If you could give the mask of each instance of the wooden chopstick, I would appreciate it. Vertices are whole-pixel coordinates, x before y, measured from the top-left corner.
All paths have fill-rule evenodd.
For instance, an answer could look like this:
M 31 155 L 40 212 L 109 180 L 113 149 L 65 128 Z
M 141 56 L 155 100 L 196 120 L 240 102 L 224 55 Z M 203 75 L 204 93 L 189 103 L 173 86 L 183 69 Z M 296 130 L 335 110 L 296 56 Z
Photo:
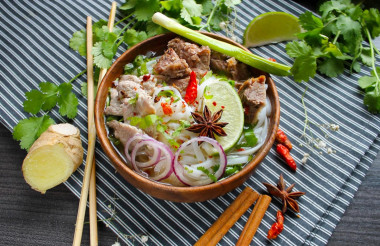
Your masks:
M 81 242 L 85 214 L 90 182 L 90 176 L 92 171 L 94 158 L 94 151 L 95 147 L 96 133 L 94 121 L 94 89 L 93 70 L 92 39 L 92 19 L 89 15 L 87 18 L 87 70 L 88 102 L 88 148 L 86 160 L 86 164 L 84 172 L 83 182 L 81 191 L 81 195 L 79 204 L 73 243 L 74 246 L 79 246 Z
M 216 245 L 223 237 L 227 232 L 239 219 L 245 212 L 258 198 L 260 195 L 249 187 L 246 187 L 243 191 L 235 200 L 220 216 L 214 223 L 205 233 L 193 246 L 203 246 Z
M 96 168 L 95 160 L 94 158 L 93 165 L 93 166 L 91 174 L 89 192 L 89 209 L 90 231 L 90 245 L 93 246 L 97 246 L 98 244 L 98 236 L 97 219 L 97 215 L 96 192 L 96 172 L 95 168 Z M 108 28 L 111 33 L 112 33 L 114 24 L 116 12 L 117 3 L 116 2 L 112 2 L 109 18 L 108 24 Z M 108 70 L 102 68 L 100 71 L 99 76 L 98 83 L 97 87 L 99 88 L 100 84 L 104 77 L 107 71 Z
M 266 195 L 260 195 L 259 199 L 256 203 L 253 210 L 252 211 L 242 232 L 236 244 L 236 246 L 246 246 L 250 245 L 251 242 L 261 222 L 261 221 L 265 214 L 269 206 L 272 198 Z

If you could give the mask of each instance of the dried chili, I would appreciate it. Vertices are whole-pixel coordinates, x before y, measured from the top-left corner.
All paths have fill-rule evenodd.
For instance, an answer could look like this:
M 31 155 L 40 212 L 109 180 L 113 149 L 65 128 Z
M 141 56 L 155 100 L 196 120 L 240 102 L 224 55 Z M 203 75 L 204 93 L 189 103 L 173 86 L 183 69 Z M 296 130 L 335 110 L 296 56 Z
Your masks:
M 278 235 L 282 232 L 283 228 L 284 218 L 282 211 L 279 210 L 277 213 L 277 217 L 276 215 L 277 220 L 272 226 L 268 232 L 267 238 L 270 239 L 276 239 Z
M 284 145 L 290 150 L 292 149 L 292 145 L 290 141 L 287 137 L 285 133 L 282 130 L 278 129 L 276 134 L 275 138 L 277 142 Z
M 173 111 L 171 107 L 168 103 L 164 102 L 163 103 L 162 101 L 161 106 L 165 115 L 169 115 L 173 114 Z
M 195 103 L 194 102 L 197 97 L 197 85 L 198 87 L 197 81 L 196 74 L 193 70 L 190 75 L 190 78 L 188 86 L 186 90 L 186 95 L 185 93 L 184 100 L 189 104 Z
M 297 166 L 293 158 L 290 154 L 289 150 L 286 146 L 282 144 L 278 144 L 276 149 L 277 153 L 279 153 L 285 161 L 288 166 L 294 171 L 296 171 Z

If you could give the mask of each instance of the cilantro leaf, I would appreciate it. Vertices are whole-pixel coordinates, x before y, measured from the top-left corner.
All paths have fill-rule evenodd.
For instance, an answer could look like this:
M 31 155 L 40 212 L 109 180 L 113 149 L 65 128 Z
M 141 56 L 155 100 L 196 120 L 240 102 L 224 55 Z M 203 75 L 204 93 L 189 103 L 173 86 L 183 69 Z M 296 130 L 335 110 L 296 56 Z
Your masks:
M 241 3 L 241 0 L 224 0 L 224 5 L 225 5 L 230 8 L 235 6 L 236 5 Z
M 58 103 L 59 107 L 59 112 L 62 116 L 66 116 L 71 119 L 75 118 L 77 111 L 78 100 L 75 94 L 71 91 L 72 87 L 71 83 L 62 83 L 58 88 L 59 92 Z
M 317 67 L 316 61 L 316 57 L 312 56 L 308 56 L 304 55 L 306 56 L 300 56 L 296 58 L 294 63 L 290 71 L 293 75 L 296 82 L 301 82 L 302 80 L 307 81 L 311 78 L 315 76 L 316 71 Z
M 53 120 L 47 115 L 43 115 L 45 116 L 37 117 L 33 117 L 26 119 L 21 120 L 13 129 L 13 138 L 16 140 L 20 141 L 20 145 L 22 149 L 24 149 L 29 150 L 32 145 L 35 141 L 50 125 L 55 124 L 54 120 Z
M 334 57 L 330 57 L 332 58 L 325 59 L 319 64 L 318 71 L 323 74 L 329 77 L 335 77 L 344 72 L 344 65 L 342 60 L 337 59 Z
M 328 14 L 332 11 L 342 11 L 347 8 L 347 2 L 350 2 L 348 1 L 327 1 L 320 6 L 319 10 L 323 18 L 327 17 Z
M 363 89 L 367 88 L 371 86 L 375 83 L 377 79 L 375 77 L 369 76 L 361 76 L 363 77 L 359 78 L 358 82 L 359 86 Z
M 202 5 L 195 2 L 195 0 L 183 0 L 182 3 L 183 7 L 181 10 L 180 16 L 188 23 L 190 24 L 194 24 L 192 17 L 197 17 L 201 16 L 202 12 Z
M 312 12 L 308 11 L 307 11 L 299 16 L 299 21 L 304 30 L 310 31 L 317 28 L 323 28 L 323 23 L 321 19 L 313 15 Z
M 97 67 L 108 69 L 112 64 L 112 59 L 110 59 L 106 57 L 103 55 L 102 42 L 99 42 L 95 44 L 93 48 L 92 53 L 94 56 L 94 62 Z
M 81 56 L 86 56 L 87 49 L 86 46 L 86 31 L 84 30 L 79 30 L 81 31 L 74 32 L 72 37 L 70 38 L 69 45 L 73 50 L 78 51 Z
M 368 10 L 364 10 L 362 17 L 363 19 L 362 21 L 364 26 L 369 30 L 372 37 L 373 38 L 374 38 L 380 35 L 380 14 L 378 9 L 372 8 Z
M 372 90 L 366 91 L 365 95 L 363 99 L 364 104 L 367 106 L 369 111 L 373 113 L 380 113 L 380 94 L 379 92 L 380 88 L 375 88 Z
M 58 97 L 57 96 L 58 87 L 54 84 L 49 82 L 41 82 L 39 85 L 41 91 L 35 90 L 35 89 L 25 93 L 25 95 L 27 99 L 23 103 L 24 110 L 29 113 L 36 114 L 42 109 L 46 111 L 47 110 L 49 110 L 55 106 L 57 102 Z
M 370 48 L 363 48 L 360 55 L 360 59 L 364 65 L 370 66 L 372 65 L 372 61 L 371 52 Z
M 312 50 L 312 48 L 305 42 L 300 42 L 295 41 L 287 43 L 286 47 L 286 51 L 289 56 L 294 58 L 300 56 L 305 56 L 311 54 Z
M 58 86 L 55 85 L 55 84 L 48 82 L 41 82 L 39 85 L 40 89 L 44 94 L 43 96 L 44 102 L 41 109 L 47 111 L 51 109 L 57 104 L 58 96 L 57 97 L 58 90 Z
M 159 0 L 133 0 L 127 2 L 120 7 L 120 9 L 125 10 L 132 10 L 135 16 L 138 21 L 145 21 L 150 20 L 154 13 L 160 11 L 160 4 Z
M 124 34 L 124 42 L 130 47 L 146 39 L 147 39 L 148 36 L 146 32 L 143 31 L 139 32 L 138 32 L 134 29 L 128 29 Z
M 27 100 L 23 102 L 23 107 L 25 111 L 33 114 L 37 114 L 40 110 L 43 104 L 43 95 L 40 91 L 36 90 L 32 90 L 30 91 L 25 93 Z

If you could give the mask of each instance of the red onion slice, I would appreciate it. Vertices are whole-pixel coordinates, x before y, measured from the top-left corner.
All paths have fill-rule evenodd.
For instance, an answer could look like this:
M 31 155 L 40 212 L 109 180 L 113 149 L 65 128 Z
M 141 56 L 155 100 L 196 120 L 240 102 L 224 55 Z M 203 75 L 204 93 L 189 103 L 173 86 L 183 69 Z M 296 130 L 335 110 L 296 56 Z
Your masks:
M 209 177 L 197 179 L 188 177 L 185 173 L 185 169 L 183 165 L 178 160 L 181 153 L 186 147 L 194 142 L 205 142 L 210 144 L 218 151 L 220 160 L 219 163 L 219 168 L 214 174 L 217 179 L 223 176 L 226 168 L 227 162 L 227 158 L 225 153 L 222 147 L 216 140 L 206 137 L 198 137 L 190 140 L 182 144 L 179 148 L 175 154 L 174 159 L 173 166 L 175 175 L 180 181 L 186 185 L 191 186 L 199 186 L 209 184 L 213 182 Z
M 156 164 L 160 161 L 161 153 L 160 146 L 159 148 L 156 144 L 157 141 L 153 139 L 144 139 L 142 140 L 136 144 L 132 151 L 131 156 L 131 160 L 132 164 L 135 169 L 142 168 L 146 168 L 152 166 Z M 154 152 L 152 157 L 146 162 L 140 162 L 136 161 L 137 154 L 137 150 L 138 150 L 145 145 L 147 145 L 152 147 Z
M 140 169 L 149 168 L 154 168 L 155 175 L 148 177 L 154 180 L 159 181 L 167 178 L 171 175 L 173 171 L 173 167 L 172 163 L 174 158 L 174 155 L 170 148 L 164 144 L 146 135 L 139 135 L 134 136 L 133 138 L 129 139 L 125 147 L 125 150 L 127 158 L 131 162 L 133 167 L 135 171 L 142 174 L 146 177 L 146 173 Z M 153 149 L 154 153 L 150 160 L 146 162 L 140 162 L 136 161 L 137 151 L 146 144 Z M 135 140 L 139 141 L 134 147 L 130 156 L 129 153 L 129 146 Z

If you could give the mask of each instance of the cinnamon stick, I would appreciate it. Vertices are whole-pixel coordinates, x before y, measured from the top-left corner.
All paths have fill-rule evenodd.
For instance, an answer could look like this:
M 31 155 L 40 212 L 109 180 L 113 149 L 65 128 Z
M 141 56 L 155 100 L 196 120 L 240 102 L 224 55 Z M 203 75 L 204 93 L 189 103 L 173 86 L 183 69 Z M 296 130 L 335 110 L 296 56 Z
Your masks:
M 264 216 L 271 201 L 271 197 L 262 194 L 254 207 L 250 216 L 236 244 L 236 246 L 249 246 L 260 224 L 262 219 Z
M 195 244 L 194 246 L 207 246 L 216 245 L 223 237 L 227 232 L 237 221 L 246 211 L 258 198 L 260 195 L 249 187 L 246 187 L 242 192 L 235 200 L 221 215 L 214 223 L 205 233 Z

